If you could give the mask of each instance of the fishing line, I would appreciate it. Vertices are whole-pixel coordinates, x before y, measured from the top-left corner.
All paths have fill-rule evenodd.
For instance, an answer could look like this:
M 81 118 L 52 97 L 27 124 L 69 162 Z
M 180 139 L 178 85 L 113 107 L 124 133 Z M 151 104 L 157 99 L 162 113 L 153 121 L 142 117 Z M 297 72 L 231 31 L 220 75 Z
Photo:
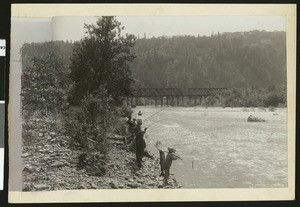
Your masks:
M 153 125 L 166 119 L 161 119 L 163 120 L 159 120 L 154 122 L 145 128 L 148 128 Z
M 166 107 L 161 110 L 151 115 L 144 119 L 144 121 L 146 121 L 151 118 L 158 114 L 159 113 L 166 109 Z

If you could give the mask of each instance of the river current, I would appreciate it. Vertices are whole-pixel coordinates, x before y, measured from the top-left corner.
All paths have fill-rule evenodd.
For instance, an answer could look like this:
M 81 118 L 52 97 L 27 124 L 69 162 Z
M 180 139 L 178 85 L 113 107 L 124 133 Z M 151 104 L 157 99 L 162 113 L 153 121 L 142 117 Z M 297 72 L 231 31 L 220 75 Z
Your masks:
M 287 187 L 287 176 L 288 155 L 287 148 L 288 144 L 287 133 L 286 109 L 276 109 L 272 111 L 262 108 L 220 108 L 214 107 L 210 108 L 198 107 L 138 107 L 134 109 L 133 117 L 144 119 L 143 127 L 150 126 L 145 137 L 147 144 L 147 148 L 159 158 L 158 151 L 154 146 L 157 141 L 161 141 L 165 149 L 172 147 L 176 149 L 176 153 L 184 160 L 175 160 L 171 167 L 171 173 L 175 174 L 176 179 L 182 184 L 184 188 L 260 188 Z M 251 115 L 265 119 L 267 122 L 247 122 L 248 115 Z M 141 116 L 138 115 L 138 111 L 142 112 Z

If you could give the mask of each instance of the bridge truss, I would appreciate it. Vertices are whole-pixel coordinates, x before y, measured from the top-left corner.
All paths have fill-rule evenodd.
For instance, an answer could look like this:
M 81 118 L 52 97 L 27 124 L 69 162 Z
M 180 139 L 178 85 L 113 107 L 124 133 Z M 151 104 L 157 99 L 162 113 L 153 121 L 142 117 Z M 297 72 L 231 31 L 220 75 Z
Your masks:
M 174 106 L 175 104 L 179 107 L 180 98 L 182 103 L 184 98 L 188 98 L 190 102 L 194 99 L 194 103 L 197 103 L 197 100 L 201 100 L 202 97 L 205 97 L 214 95 L 219 94 L 223 91 L 227 89 L 225 88 L 188 88 L 184 89 L 174 88 L 139 88 L 132 93 L 134 94 L 131 97 L 127 97 L 127 103 L 129 106 L 129 99 L 131 99 L 131 106 L 134 106 L 133 107 L 137 105 L 137 99 L 140 98 L 150 98 L 154 100 L 155 102 L 155 106 L 157 106 L 159 101 L 161 106 L 165 105 L 164 104 L 168 106 L 169 105 Z

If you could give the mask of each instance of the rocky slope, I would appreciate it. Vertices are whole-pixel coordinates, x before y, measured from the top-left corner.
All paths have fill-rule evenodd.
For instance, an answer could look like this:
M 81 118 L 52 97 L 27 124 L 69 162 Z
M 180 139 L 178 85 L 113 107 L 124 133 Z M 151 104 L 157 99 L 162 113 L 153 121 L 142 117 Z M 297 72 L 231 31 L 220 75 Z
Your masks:
M 180 188 L 182 187 L 176 180 L 173 175 L 170 176 L 168 185 L 163 185 L 163 177 L 159 177 L 160 171 L 159 162 L 158 158 L 153 159 L 144 158 L 143 168 L 137 169 L 135 161 L 135 154 L 129 151 L 121 141 L 110 139 L 108 143 L 109 145 L 109 150 L 107 166 L 107 173 L 103 176 L 91 176 L 83 169 L 77 169 L 77 162 L 79 151 L 72 151 L 67 148 L 68 137 L 62 135 L 62 129 L 56 126 L 60 125 L 54 120 L 47 118 L 41 119 L 33 118 L 23 125 L 23 152 L 22 156 L 23 166 L 23 191 L 38 191 L 84 189 L 127 189 L 136 188 L 145 189 L 168 188 Z

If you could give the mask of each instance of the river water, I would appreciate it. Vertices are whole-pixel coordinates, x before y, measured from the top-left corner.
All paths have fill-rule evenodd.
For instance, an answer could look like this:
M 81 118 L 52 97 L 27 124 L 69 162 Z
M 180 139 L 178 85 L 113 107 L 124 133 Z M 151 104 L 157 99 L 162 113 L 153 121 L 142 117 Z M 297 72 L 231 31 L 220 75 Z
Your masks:
M 158 150 L 153 146 L 157 141 L 161 141 L 165 149 L 168 147 L 175 147 L 176 153 L 182 157 L 184 161 L 178 160 L 174 161 L 171 168 L 171 171 L 184 188 L 260 188 L 287 187 L 288 180 L 287 169 L 288 165 L 287 138 L 287 123 L 286 119 L 287 115 L 286 109 L 277 109 L 273 112 L 268 109 L 250 108 L 220 108 L 214 107 L 210 108 L 198 107 L 169 107 L 165 108 L 157 107 L 138 107 L 134 109 L 133 117 L 144 119 L 143 127 L 151 125 L 148 130 L 145 137 L 148 149 L 158 157 Z M 267 122 L 247 122 L 248 115 L 251 115 L 265 119 Z M 158 113 L 149 119 L 146 118 L 156 113 Z M 141 110 L 142 116 L 136 113 Z

